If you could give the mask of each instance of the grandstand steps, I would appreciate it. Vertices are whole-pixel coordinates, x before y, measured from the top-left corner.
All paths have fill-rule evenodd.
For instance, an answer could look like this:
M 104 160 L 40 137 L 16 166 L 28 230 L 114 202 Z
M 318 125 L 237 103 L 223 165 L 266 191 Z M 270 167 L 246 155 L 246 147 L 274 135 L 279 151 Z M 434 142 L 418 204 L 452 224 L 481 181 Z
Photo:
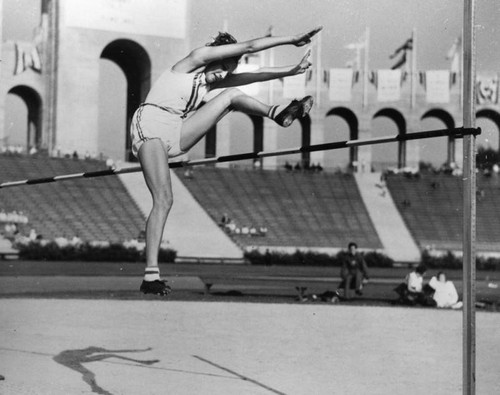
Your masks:
M 63 236 L 70 238 L 76 235 L 85 241 L 100 241 L 121 242 L 136 237 L 143 223 L 143 217 L 128 195 L 124 187 L 116 177 L 101 177 L 91 180 L 87 179 L 69 180 L 62 182 L 43 184 L 4 189 L 0 190 L 0 207 L 8 211 L 21 211 L 29 218 L 29 224 L 21 226 L 21 233 L 27 234 L 32 227 L 48 241 Z M 0 155 L 0 178 L 1 182 L 103 170 L 104 162 L 75 160 L 64 158 L 58 158 Z
M 260 170 L 231 168 L 205 167 L 196 169 L 193 178 L 189 180 L 182 179 L 189 190 L 216 222 L 225 211 L 239 229 L 245 226 L 266 227 L 268 231 L 265 237 L 253 237 L 242 234 L 232 234 L 233 238 L 247 249 L 289 251 L 294 252 L 299 249 L 330 253 L 335 254 L 340 248 L 346 248 L 349 241 L 355 240 L 365 249 L 380 249 L 382 246 L 362 202 L 355 180 L 351 174 L 338 174 Z
M 223 231 L 209 216 L 189 192 L 179 179 L 176 173 L 172 171 L 171 176 L 174 195 L 174 203 L 169 215 L 165 229 L 163 239 L 169 246 L 177 251 L 177 255 L 182 258 L 215 258 L 237 260 L 243 260 L 243 252 Z M 152 208 L 152 200 L 141 172 L 120 175 L 119 177 L 146 218 Z M 207 194 L 216 194 L 216 191 L 207 189 Z M 123 165 L 126 166 L 137 166 L 136 162 Z
M 386 187 L 381 187 L 380 179 L 381 173 L 355 174 L 355 176 L 363 201 L 379 237 L 384 247 L 385 253 L 397 262 L 416 262 L 420 261 L 420 251 L 404 222 L 395 204 L 389 191 Z

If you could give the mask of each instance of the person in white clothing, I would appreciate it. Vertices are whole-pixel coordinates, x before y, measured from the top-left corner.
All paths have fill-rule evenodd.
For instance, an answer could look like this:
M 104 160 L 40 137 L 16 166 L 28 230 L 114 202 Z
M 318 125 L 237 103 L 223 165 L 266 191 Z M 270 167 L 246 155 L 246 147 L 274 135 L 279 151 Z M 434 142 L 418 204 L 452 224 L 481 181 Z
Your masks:
M 424 291 L 424 287 L 423 282 L 426 271 L 426 267 L 423 265 L 419 265 L 415 270 L 411 272 L 405 277 L 404 282 L 393 290 L 399 295 L 397 302 L 405 304 L 415 305 L 416 304 L 428 305 L 428 297 Z
M 173 197 L 168 163 L 168 159 L 187 153 L 218 122 L 231 111 L 238 111 L 248 114 L 269 118 L 282 127 L 289 127 L 295 119 L 305 117 L 313 105 L 313 98 L 309 96 L 282 105 L 262 103 L 235 87 L 258 82 L 274 80 L 305 73 L 311 65 L 308 51 L 302 59 L 292 65 L 279 67 L 263 67 L 251 72 L 234 73 L 242 56 L 279 46 L 289 45 L 300 47 L 307 45 L 323 27 L 318 27 L 304 33 L 285 36 L 267 36 L 239 42 L 227 32 L 221 33 L 205 46 L 193 49 L 187 56 L 174 63 L 163 72 L 153 85 L 145 100 L 136 111 L 132 119 L 130 130 L 132 142 L 132 153 L 138 157 L 145 179 L 153 200 L 153 206 L 146 222 L 146 271 L 140 290 L 149 294 L 167 295 L 171 288 L 160 279 L 158 265 L 158 255 L 164 227 L 173 202 Z M 219 93 L 202 105 L 207 93 L 215 91 Z
M 459 301 L 459 297 L 456 289 L 452 281 L 447 280 L 445 272 L 439 272 L 436 276 L 432 277 L 429 282 L 429 286 L 434 289 L 433 298 L 438 308 L 458 308 L 462 307 L 462 302 Z

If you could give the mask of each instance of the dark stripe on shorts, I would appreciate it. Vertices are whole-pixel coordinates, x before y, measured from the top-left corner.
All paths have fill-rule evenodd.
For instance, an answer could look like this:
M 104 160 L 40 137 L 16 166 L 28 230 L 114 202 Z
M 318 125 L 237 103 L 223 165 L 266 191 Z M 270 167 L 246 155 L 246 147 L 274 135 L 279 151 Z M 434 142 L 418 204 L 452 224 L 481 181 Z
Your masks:
M 138 132 L 139 137 L 141 141 L 145 141 L 148 139 L 144 136 L 140 122 L 141 118 L 143 109 L 143 105 L 141 105 L 138 110 L 137 112 L 136 121 L 136 128 Z

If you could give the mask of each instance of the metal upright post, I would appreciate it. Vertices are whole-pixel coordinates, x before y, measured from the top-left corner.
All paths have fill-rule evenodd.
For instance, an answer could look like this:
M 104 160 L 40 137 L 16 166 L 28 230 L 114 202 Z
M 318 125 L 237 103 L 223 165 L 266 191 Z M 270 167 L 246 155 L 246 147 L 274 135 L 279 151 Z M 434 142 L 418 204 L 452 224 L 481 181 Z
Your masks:
M 475 364 L 476 358 L 475 335 L 475 282 L 476 278 L 475 263 L 476 213 L 476 186 L 475 135 L 464 136 L 463 153 L 464 160 L 463 169 L 463 301 L 464 305 L 463 310 L 463 395 L 475 395 Z M 475 99 L 474 95 L 475 77 L 475 33 L 474 29 L 475 19 L 475 0 L 464 0 L 463 29 L 463 48 L 464 52 L 463 59 L 463 128 L 475 128 Z

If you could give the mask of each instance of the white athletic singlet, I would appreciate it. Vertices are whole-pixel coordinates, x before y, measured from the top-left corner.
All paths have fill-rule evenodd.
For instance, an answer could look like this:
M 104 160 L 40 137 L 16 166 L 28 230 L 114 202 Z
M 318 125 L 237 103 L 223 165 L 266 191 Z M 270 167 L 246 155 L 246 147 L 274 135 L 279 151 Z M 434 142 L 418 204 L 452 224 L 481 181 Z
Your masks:
M 183 120 L 187 118 L 192 111 L 197 109 L 209 89 L 205 80 L 204 72 L 181 73 L 168 69 L 160 76 L 151 89 L 144 103 L 140 105 L 133 116 L 130 130 L 132 141 L 132 152 L 136 157 L 142 144 L 149 139 L 159 138 L 166 144 L 170 158 L 184 154 L 180 148 L 180 136 Z

